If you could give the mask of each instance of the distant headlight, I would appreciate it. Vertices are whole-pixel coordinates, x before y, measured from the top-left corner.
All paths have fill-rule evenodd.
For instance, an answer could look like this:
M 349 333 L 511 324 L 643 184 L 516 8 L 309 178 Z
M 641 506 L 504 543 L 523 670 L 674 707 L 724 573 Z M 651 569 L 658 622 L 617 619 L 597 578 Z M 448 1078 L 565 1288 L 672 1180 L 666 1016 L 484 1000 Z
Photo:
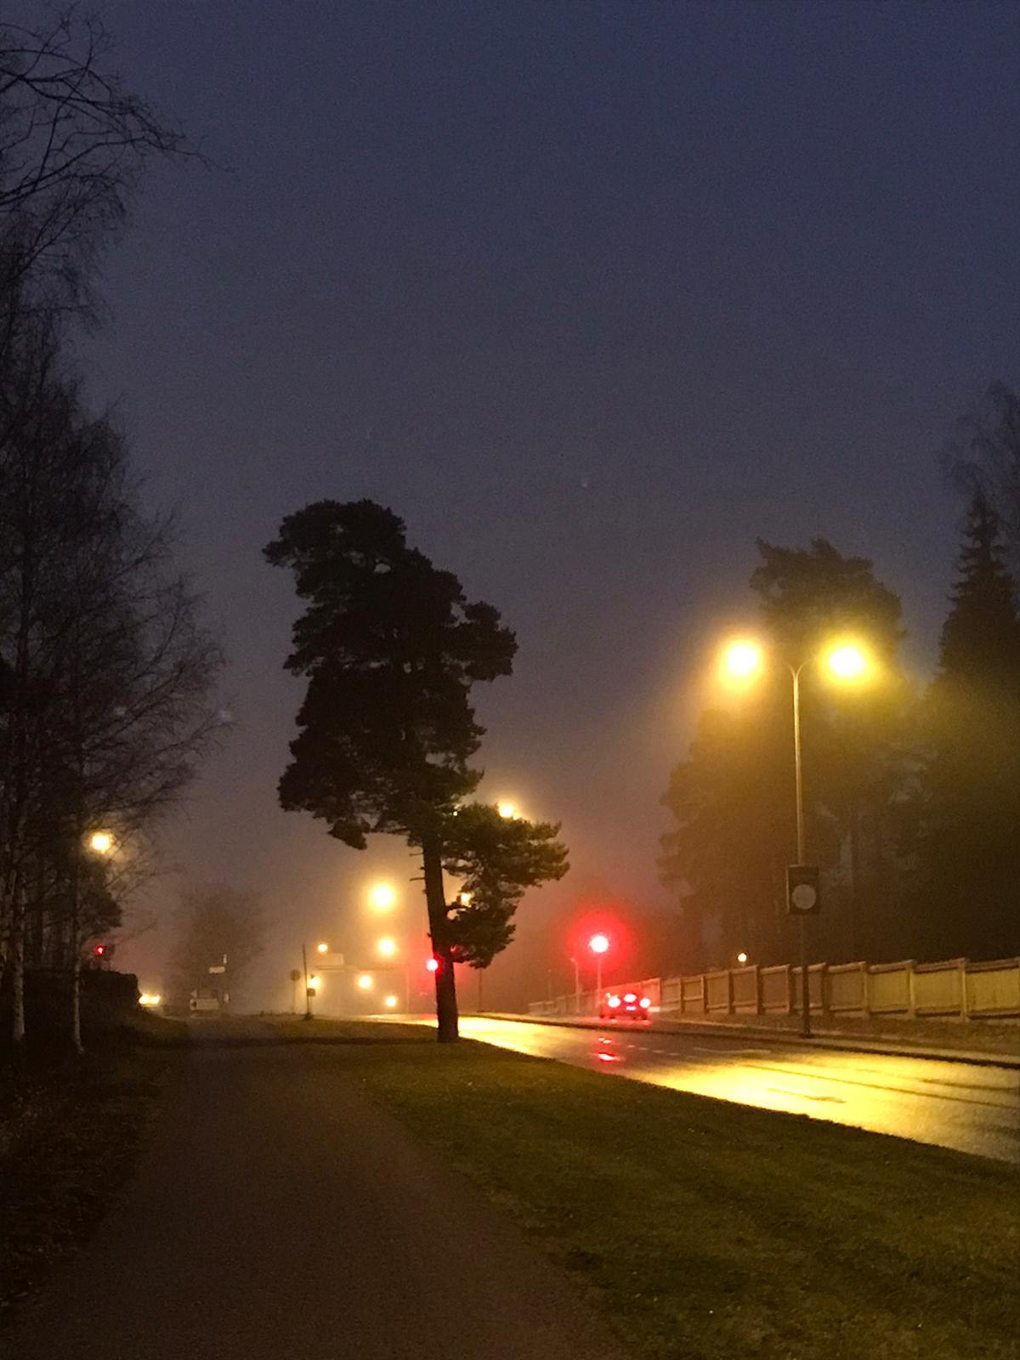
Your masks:
M 619 996 L 610 996 L 608 999 L 608 1005 L 612 1008 L 618 1008 L 621 1004 Z

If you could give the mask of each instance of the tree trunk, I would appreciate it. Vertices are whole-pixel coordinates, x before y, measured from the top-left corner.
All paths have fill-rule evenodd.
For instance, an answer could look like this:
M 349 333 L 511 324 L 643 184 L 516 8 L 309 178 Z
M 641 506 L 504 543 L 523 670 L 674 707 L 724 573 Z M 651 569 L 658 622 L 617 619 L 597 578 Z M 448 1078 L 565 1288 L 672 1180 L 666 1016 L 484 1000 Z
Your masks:
M 26 1032 L 24 990 L 24 970 L 25 954 L 24 943 L 25 915 L 21 897 L 20 886 L 16 875 L 13 896 L 11 926 L 12 1023 L 12 1039 L 15 1055 L 20 1056 L 24 1050 Z
M 426 900 L 433 951 L 439 963 L 435 976 L 436 1000 L 439 1042 L 455 1042 L 459 1037 L 457 1000 L 453 961 L 447 934 L 448 918 L 442 867 L 441 849 L 438 841 L 428 840 L 423 843 L 422 850 Z
M 81 1019 L 80 996 L 81 989 L 80 866 L 80 858 L 82 851 L 82 835 L 80 825 L 76 830 L 77 837 L 71 868 L 70 962 L 71 978 L 70 1015 L 70 1037 L 72 1048 L 80 1056 L 84 1051 L 81 1033 Z

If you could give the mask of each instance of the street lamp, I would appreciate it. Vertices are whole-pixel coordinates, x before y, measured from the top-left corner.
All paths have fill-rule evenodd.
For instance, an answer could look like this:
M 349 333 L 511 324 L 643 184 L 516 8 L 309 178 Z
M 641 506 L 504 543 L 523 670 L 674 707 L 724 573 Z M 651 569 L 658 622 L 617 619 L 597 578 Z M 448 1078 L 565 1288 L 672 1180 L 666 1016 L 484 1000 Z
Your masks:
M 504 819 L 512 820 L 518 817 L 518 811 L 514 803 L 510 801 L 500 801 L 497 805 L 497 810 L 500 817 Z
M 800 677 L 804 668 L 820 658 L 810 656 L 798 664 L 786 663 L 792 679 L 797 849 L 797 862 L 800 867 L 805 864 L 805 823 L 803 789 L 800 699 Z M 863 648 L 853 640 L 842 640 L 827 646 L 822 658 L 831 677 L 844 684 L 865 680 L 873 671 L 872 662 Z M 736 640 L 725 649 L 723 661 L 725 671 L 735 680 L 744 681 L 752 679 L 764 666 L 764 652 L 754 641 Z M 800 911 L 801 993 L 801 1035 L 811 1037 L 809 978 L 805 911 Z
M 742 966 L 746 965 L 748 958 L 747 953 L 742 951 L 736 955 L 738 964 Z
M 377 949 L 380 954 L 386 957 L 392 957 L 396 952 L 397 946 L 392 937 L 383 937 L 377 943 Z
M 589 948 L 596 957 L 596 994 L 597 1004 L 601 1005 L 602 995 L 602 959 L 609 949 L 610 945 L 608 937 L 602 933 L 595 933 L 588 941 Z
M 373 984 L 373 977 L 369 974 L 363 974 L 358 977 L 357 982 L 358 987 L 363 990 L 368 990 L 372 988 Z
M 329 948 L 328 943 L 324 942 L 319 942 L 316 947 L 317 952 L 321 955 L 327 953 Z
M 396 900 L 396 891 L 389 883 L 380 882 L 372 887 L 369 894 L 369 899 L 372 906 L 381 911 L 387 911 L 393 906 Z
M 105 856 L 111 853 L 113 849 L 113 837 L 110 832 L 103 830 L 97 830 L 91 834 L 88 840 L 88 846 L 94 853 Z

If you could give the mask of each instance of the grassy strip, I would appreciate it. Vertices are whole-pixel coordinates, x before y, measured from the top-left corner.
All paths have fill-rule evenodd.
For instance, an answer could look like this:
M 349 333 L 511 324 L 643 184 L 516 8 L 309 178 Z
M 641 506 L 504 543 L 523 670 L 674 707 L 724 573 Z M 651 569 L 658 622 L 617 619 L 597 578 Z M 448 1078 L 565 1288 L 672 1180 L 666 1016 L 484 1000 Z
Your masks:
M 31 1056 L 23 1068 L 0 1067 L 0 1329 L 11 1323 L 17 1306 L 38 1288 L 49 1272 L 85 1240 L 105 1208 L 110 1195 L 129 1171 L 151 1123 L 158 1098 L 180 1060 L 181 1047 L 186 1041 L 186 1025 L 142 1015 L 129 1027 L 94 1037 L 83 1060 L 43 1053 Z
M 468 1042 L 441 1047 L 414 1029 L 325 1021 L 277 1023 L 288 1038 L 335 1042 L 330 1054 L 425 1141 L 481 1185 L 553 1258 L 582 1279 L 623 1336 L 641 1356 L 695 1360 L 902 1360 L 921 1356 L 957 1360 L 1016 1360 L 1020 1318 L 1017 1271 L 1020 1181 L 1014 1169 L 961 1154 L 795 1116 L 734 1105 L 596 1074 Z

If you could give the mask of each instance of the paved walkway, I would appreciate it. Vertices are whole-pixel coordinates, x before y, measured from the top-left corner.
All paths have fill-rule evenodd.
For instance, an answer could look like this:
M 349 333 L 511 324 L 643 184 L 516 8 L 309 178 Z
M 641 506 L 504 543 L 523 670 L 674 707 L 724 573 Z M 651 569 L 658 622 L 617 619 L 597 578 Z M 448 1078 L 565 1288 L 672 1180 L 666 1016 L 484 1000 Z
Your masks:
M 317 1046 L 265 1042 L 227 1045 L 201 1041 L 189 1056 L 185 1077 L 153 1147 L 84 1252 L 40 1296 L 21 1330 L 6 1339 L 11 1360 L 369 1360 L 622 1360 L 623 1354 L 569 1284 L 463 1181 L 414 1145 L 397 1123 L 371 1104 Z

